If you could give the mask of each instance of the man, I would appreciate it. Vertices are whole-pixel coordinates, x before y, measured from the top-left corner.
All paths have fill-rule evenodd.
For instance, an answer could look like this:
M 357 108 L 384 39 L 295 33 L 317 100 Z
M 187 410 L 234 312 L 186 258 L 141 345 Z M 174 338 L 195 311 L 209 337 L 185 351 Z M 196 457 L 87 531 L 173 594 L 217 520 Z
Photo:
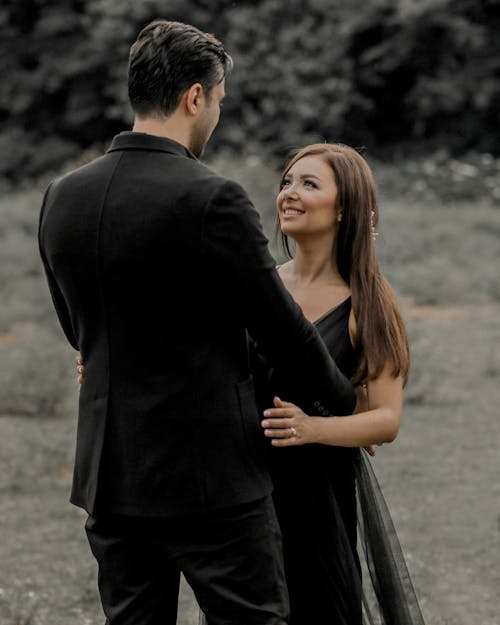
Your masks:
M 197 160 L 218 121 L 225 74 L 232 62 L 219 41 L 189 25 L 156 20 L 144 28 L 130 50 L 129 97 L 136 116 L 133 131 L 119 134 L 104 156 L 52 183 L 45 196 L 40 223 L 40 248 L 56 310 L 70 344 L 82 354 L 86 372 L 81 392 L 72 502 L 88 511 L 87 534 L 99 567 L 99 587 L 108 625 L 175 625 L 180 571 L 184 573 L 211 625 L 286 624 L 288 605 L 281 557 L 279 532 L 270 498 L 271 486 L 266 466 L 265 451 L 248 363 L 247 329 L 271 362 L 288 376 L 291 386 L 327 407 L 332 414 L 348 414 L 354 406 L 354 391 L 330 359 L 314 328 L 307 322 L 280 282 L 256 211 L 240 186 L 211 172 Z

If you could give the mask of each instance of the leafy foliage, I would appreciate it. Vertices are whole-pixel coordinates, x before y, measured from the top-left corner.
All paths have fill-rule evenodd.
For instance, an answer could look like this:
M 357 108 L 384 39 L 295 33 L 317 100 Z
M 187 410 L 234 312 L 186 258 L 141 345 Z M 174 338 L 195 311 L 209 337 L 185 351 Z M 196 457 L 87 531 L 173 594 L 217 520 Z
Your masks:
M 500 5 L 497 0 L 338 0 L 334 3 L 326 0 L 239 0 L 142 0 L 6 0 L 0 9 L 0 173 L 14 179 L 36 176 L 96 142 L 103 142 L 130 124 L 131 116 L 126 94 L 126 67 L 129 47 L 142 25 L 159 16 L 189 22 L 220 37 L 235 60 L 235 70 L 228 80 L 228 97 L 223 120 L 212 141 L 214 148 L 224 146 L 237 151 L 244 145 L 246 153 L 265 151 L 280 155 L 296 145 L 319 140 L 341 141 L 375 148 L 380 156 L 396 153 L 409 144 L 416 152 L 444 147 L 455 154 L 474 149 L 498 153 L 500 96 Z

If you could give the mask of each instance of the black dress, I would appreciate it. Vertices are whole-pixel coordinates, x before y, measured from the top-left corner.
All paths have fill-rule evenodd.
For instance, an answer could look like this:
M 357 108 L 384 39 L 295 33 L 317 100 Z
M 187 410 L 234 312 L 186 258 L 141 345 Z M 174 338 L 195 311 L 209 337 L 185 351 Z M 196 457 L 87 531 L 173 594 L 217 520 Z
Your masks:
M 290 597 L 291 617 L 288 625 L 425 625 L 392 521 L 367 454 L 359 449 L 310 444 L 302 446 L 283 448 L 270 448 L 270 465 L 274 486 L 274 501 L 282 533 L 286 577 Z M 351 302 L 349 298 L 320 318 L 315 324 L 330 353 L 345 376 L 352 377 L 356 364 L 356 355 L 350 341 L 348 326 Z M 259 354 L 257 346 L 253 345 L 251 362 L 259 403 L 262 409 L 272 406 L 272 396 L 277 395 L 302 407 L 301 401 L 287 385 L 287 381 L 271 370 Z M 311 414 L 322 414 L 324 408 L 319 404 Z M 207 623 L 200 617 L 200 624 Z
M 274 500 L 282 532 L 285 569 L 290 598 L 291 614 L 290 625 L 423 625 L 423 620 L 393 525 L 384 500 L 366 453 L 358 449 L 320 445 L 305 445 L 294 447 L 271 449 L 271 473 L 274 483 Z M 351 302 L 349 298 L 320 318 L 315 324 L 330 353 L 345 376 L 352 377 L 356 364 L 356 355 L 350 340 L 348 326 Z M 270 389 L 286 401 L 286 382 L 273 373 L 270 377 Z M 316 406 L 315 414 L 322 414 L 323 406 Z

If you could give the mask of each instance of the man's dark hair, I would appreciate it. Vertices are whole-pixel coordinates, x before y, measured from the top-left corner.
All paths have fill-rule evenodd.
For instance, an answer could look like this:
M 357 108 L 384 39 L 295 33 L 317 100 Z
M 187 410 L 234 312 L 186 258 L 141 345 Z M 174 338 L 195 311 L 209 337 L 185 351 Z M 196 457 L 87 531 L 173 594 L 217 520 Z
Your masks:
M 128 90 L 130 102 L 135 113 L 140 116 L 157 115 L 167 116 L 173 112 L 178 104 L 182 93 L 195 83 L 199 82 L 204 88 L 207 98 L 210 98 L 212 88 L 221 82 L 232 67 L 232 60 L 221 44 L 213 35 L 201 32 L 196 27 L 178 22 L 155 20 L 143 28 L 130 50 L 128 82 Z

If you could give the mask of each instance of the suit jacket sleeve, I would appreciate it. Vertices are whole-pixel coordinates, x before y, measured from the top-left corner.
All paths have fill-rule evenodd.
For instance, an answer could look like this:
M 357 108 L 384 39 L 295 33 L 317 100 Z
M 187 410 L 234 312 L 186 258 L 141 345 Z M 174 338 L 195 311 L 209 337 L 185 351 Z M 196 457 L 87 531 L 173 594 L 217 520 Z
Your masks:
M 44 221 L 44 214 L 51 185 L 50 184 L 45 193 L 41 209 L 38 233 L 38 238 L 39 248 L 52 299 L 61 326 L 67 339 L 74 349 L 79 350 L 78 342 L 75 335 L 68 307 L 63 294 L 58 285 L 54 275 L 47 259 L 44 248 L 44 239 L 43 235 Z
M 306 320 L 300 308 L 294 301 L 284 286 L 275 268 L 275 262 L 268 250 L 267 241 L 262 229 L 259 215 L 240 185 L 226 180 L 207 202 L 204 218 L 204 232 L 203 236 L 206 252 L 220 271 L 220 275 L 227 276 L 227 287 L 237 305 L 239 304 L 250 335 L 257 341 L 259 348 L 274 367 L 284 374 L 290 382 L 289 387 L 298 390 L 297 396 L 310 398 L 311 403 L 322 404 L 331 414 L 340 415 L 351 414 L 355 404 L 355 395 L 350 381 L 341 373 L 332 359 L 314 326 Z

